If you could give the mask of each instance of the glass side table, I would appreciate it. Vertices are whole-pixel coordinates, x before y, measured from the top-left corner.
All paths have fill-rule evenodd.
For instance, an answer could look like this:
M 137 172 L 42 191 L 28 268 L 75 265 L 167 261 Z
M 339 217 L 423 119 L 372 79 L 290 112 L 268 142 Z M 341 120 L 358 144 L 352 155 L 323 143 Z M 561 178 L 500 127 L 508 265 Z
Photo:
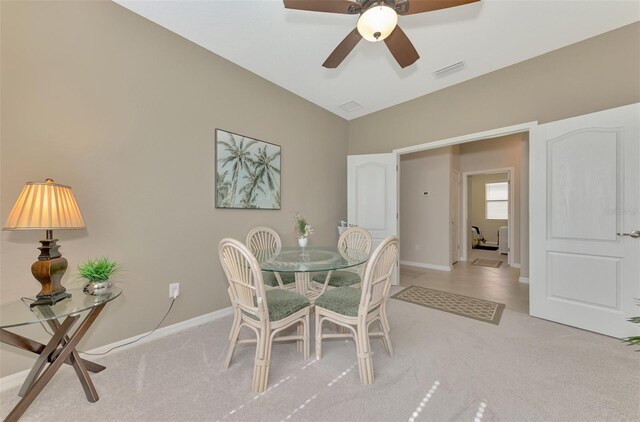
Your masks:
M 93 296 L 83 293 L 82 289 L 70 289 L 66 291 L 72 296 L 52 306 L 39 306 L 30 308 L 28 301 L 18 301 L 0 305 L 0 341 L 38 355 L 36 360 L 19 393 L 22 398 L 5 419 L 5 421 L 17 421 L 64 363 L 72 365 L 82 385 L 88 400 L 93 403 L 99 398 L 88 372 L 96 373 L 105 370 L 104 366 L 82 359 L 75 348 L 87 332 L 106 304 L 121 295 L 122 290 L 114 286 L 109 293 Z M 37 323 L 46 323 L 54 331 L 51 340 L 45 345 L 12 332 L 6 329 Z M 85 317 L 73 332 L 71 330 L 86 312 Z

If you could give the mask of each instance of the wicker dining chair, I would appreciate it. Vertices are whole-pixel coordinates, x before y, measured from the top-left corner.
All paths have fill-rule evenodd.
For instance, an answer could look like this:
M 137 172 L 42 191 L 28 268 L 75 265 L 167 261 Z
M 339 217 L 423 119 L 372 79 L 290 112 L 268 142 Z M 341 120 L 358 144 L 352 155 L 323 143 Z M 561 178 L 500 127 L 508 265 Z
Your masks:
M 277 255 L 281 248 L 281 239 L 275 230 L 267 227 L 255 227 L 247 233 L 246 241 L 246 245 L 254 255 L 263 254 L 270 254 Z M 264 283 L 272 287 L 278 287 L 290 290 L 295 290 L 295 273 L 279 273 L 268 271 L 263 271 L 263 277 Z
M 395 236 L 389 236 L 375 250 L 365 267 L 361 288 L 343 287 L 328 290 L 317 298 L 315 302 L 316 358 L 321 359 L 322 352 L 321 347 L 323 339 L 353 337 L 355 341 L 361 382 L 368 385 L 374 382 L 374 376 L 370 338 L 381 338 L 389 354 L 393 357 L 393 350 L 389 334 L 382 313 L 383 306 L 389 297 L 391 275 L 397 260 L 399 245 L 399 239 Z M 322 325 L 326 320 L 343 327 L 351 331 L 346 333 L 322 333 Z M 376 321 L 380 324 L 381 332 L 369 332 L 369 326 Z
M 239 241 L 226 238 L 220 242 L 218 250 L 223 269 L 229 284 L 228 290 L 232 304 L 238 311 L 232 325 L 228 351 L 224 365 L 228 368 L 237 344 L 248 343 L 256 343 L 256 349 L 252 385 L 252 392 L 264 392 L 267 388 L 272 346 L 274 341 L 296 341 L 298 349 L 303 351 L 305 360 L 309 357 L 309 319 L 310 303 L 307 298 L 291 291 L 280 289 L 265 289 L 259 264 L 249 249 Z M 243 325 L 256 333 L 256 339 L 238 340 L 239 333 Z M 298 324 L 297 334 L 275 337 L 279 332 Z
M 362 275 L 364 268 L 364 264 L 356 267 L 340 270 L 332 271 L 330 274 L 326 272 L 318 273 L 312 278 L 314 282 L 322 284 L 327 283 L 327 287 L 331 288 L 351 286 L 358 286 L 361 282 Z M 372 239 L 370 233 L 365 229 L 358 227 L 350 227 L 341 234 L 338 241 L 338 248 L 342 250 L 351 249 L 369 255 L 371 251 Z M 329 281 L 325 280 L 329 275 Z

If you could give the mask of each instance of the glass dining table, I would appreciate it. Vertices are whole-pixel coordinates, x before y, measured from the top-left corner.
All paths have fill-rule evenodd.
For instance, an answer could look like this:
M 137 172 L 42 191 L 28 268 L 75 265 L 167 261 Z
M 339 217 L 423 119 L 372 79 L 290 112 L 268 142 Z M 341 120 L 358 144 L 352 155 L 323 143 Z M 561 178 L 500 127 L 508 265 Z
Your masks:
M 271 272 L 295 274 L 295 290 L 308 298 L 312 303 L 325 289 L 333 271 L 357 266 L 363 264 L 368 260 L 369 256 L 362 252 L 350 249 L 340 249 L 336 247 L 319 247 L 310 246 L 306 247 L 284 247 L 273 252 L 257 251 L 256 256 L 262 270 Z M 311 274 L 319 272 L 327 272 L 324 284 L 321 285 L 312 281 Z

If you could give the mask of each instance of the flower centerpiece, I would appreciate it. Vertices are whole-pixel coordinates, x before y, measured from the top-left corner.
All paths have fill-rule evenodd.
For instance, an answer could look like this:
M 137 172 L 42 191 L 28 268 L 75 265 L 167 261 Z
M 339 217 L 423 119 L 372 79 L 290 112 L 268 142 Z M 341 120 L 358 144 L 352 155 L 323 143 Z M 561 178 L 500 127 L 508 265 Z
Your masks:
M 298 237 L 298 242 L 300 247 L 306 247 L 308 242 L 308 236 L 313 234 L 313 228 L 308 223 L 306 219 L 298 211 L 295 216 L 296 225 L 295 230 Z
M 108 278 L 121 268 L 117 262 L 106 257 L 99 257 L 101 258 L 89 259 L 78 266 L 78 272 L 81 277 L 87 280 L 87 281 L 83 287 L 84 292 L 91 295 L 97 295 L 109 292 L 114 283 Z

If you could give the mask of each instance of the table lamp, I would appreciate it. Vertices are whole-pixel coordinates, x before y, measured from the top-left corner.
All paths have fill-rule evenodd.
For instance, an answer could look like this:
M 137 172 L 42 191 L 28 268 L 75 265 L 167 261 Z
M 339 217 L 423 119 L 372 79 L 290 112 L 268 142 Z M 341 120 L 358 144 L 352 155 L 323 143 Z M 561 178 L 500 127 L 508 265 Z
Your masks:
M 66 298 L 71 296 L 61 284 L 61 279 L 67 268 L 68 263 L 58 250 L 57 239 L 53 238 L 53 229 L 85 229 L 85 224 L 79 208 L 70 187 L 56 183 L 50 178 L 43 182 L 27 182 L 12 209 L 6 222 L 4 230 L 46 230 L 46 239 L 39 241 L 43 245 L 38 248 L 41 252 L 37 261 L 33 263 L 31 270 L 32 274 L 42 285 L 40 292 L 36 295 L 37 299 L 31 306 L 52 305 Z

